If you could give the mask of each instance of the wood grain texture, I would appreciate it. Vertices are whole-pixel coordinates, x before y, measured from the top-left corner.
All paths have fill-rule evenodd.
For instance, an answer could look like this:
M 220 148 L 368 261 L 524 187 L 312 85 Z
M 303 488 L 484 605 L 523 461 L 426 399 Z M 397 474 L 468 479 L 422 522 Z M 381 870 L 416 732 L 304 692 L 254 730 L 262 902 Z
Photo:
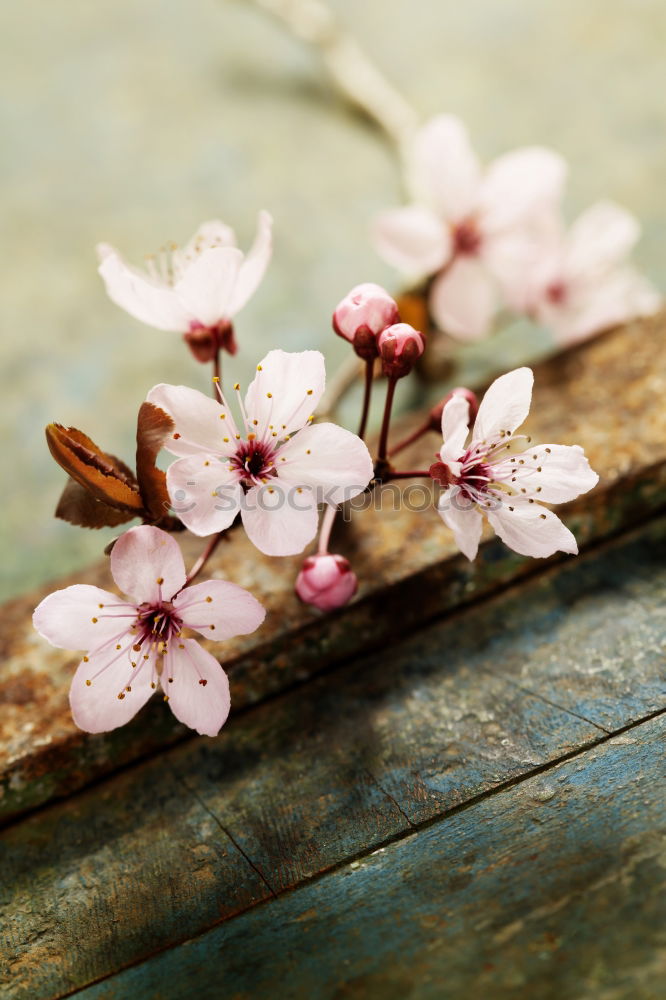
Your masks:
M 6 959 L 15 998 L 55 997 L 202 932 L 246 908 L 398 838 L 482 795 L 487 795 L 576 750 L 608 738 L 604 730 L 496 674 L 498 655 L 487 622 L 501 622 L 508 639 L 502 655 L 524 661 L 536 676 L 545 671 L 553 648 L 535 642 L 525 623 L 531 621 L 531 591 L 537 595 L 538 616 L 551 615 L 557 624 L 565 608 L 579 619 L 579 661 L 586 664 L 598 639 L 602 612 L 595 605 L 589 629 L 585 598 L 601 580 L 632 590 L 624 621 L 629 663 L 645 664 L 643 639 L 651 650 L 656 634 L 643 631 L 642 597 L 652 591 L 655 565 L 644 560 L 666 528 L 653 525 L 631 541 L 622 540 L 549 572 L 550 597 L 538 580 L 525 583 L 385 651 L 350 664 L 235 718 L 217 741 L 195 740 L 16 824 L 0 835 L 0 878 Z M 600 677 L 598 694 L 604 702 L 609 696 Z M 647 698 L 658 698 L 656 680 Z M 637 678 L 648 689 L 644 672 Z M 632 686 L 630 668 L 624 682 Z
M 520 996 L 545 1000 L 660 1000 L 666 976 L 666 865 L 664 854 L 666 803 L 663 756 L 666 728 L 662 717 L 476 804 L 402 840 L 356 860 L 325 877 L 223 925 L 201 937 L 77 994 L 78 1000 L 181 1000 L 194 995 L 200 1000 L 353 1000 L 466 1000 L 471 997 L 513 1000 Z
M 323 617 L 300 605 L 291 591 L 300 559 L 270 560 L 253 549 L 241 532 L 233 532 L 231 547 L 221 546 L 210 568 L 214 577 L 230 577 L 256 594 L 270 609 L 265 626 L 254 635 L 211 647 L 231 674 L 233 709 L 256 702 L 335 663 L 403 635 L 418 625 L 542 566 L 516 555 L 496 540 L 485 545 L 474 565 L 456 553 L 451 537 L 435 513 L 403 509 L 366 510 L 336 536 L 335 544 L 351 558 L 362 582 L 356 600 L 340 613 Z M 534 402 L 528 428 L 536 440 L 583 444 L 602 481 L 598 489 L 565 508 L 564 516 L 582 545 L 599 539 L 661 508 L 666 500 L 666 341 L 663 316 L 621 328 L 537 367 Z M 111 583 L 105 563 L 6 605 L 0 613 L 0 653 L 4 670 L 0 684 L 0 818 L 6 818 L 71 791 L 145 753 L 190 735 L 158 701 L 132 724 L 115 733 L 92 738 L 75 729 L 66 696 L 79 655 L 54 649 L 34 634 L 30 622 L 33 608 L 51 588 L 84 581 L 108 588 Z M 432 441 L 404 457 L 407 464 L 429 460 Z M 202 545 L 199 539 L 186 539 L 185 548 L 191 561 Z

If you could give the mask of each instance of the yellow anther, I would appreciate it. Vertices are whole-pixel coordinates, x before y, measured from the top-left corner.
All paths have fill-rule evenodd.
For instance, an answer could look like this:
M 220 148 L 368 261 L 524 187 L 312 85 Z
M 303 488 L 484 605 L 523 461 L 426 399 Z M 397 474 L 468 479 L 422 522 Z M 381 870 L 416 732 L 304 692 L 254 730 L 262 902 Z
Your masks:
M 228 437 L 224 437 L 223 440 L 224 443 L 229 443 L 230 439 Z M 210 463 L 205 463 L 208 464 Z
M 86 686 L 91 686 L 92 682 L 91 680 L 87 679 L 86 680 Z
M 121 648 L 121 644 L 116 644 L 116 650 L 122 649 Z
M 256 434 L 252 433 L 249 433 L 248 436 L 248 441 L 252 441 L 256 439 Z
M 234 390 L 236 391 L 240 390 L 240 382 L 239 384 L 238 382 L 234 384 Z
M 310 390 L 307 390 L 307 395 L 311 395 L 313 394 L 313 390 L 312 389 L 308 389 Z
M 98 618 L 94 617 L 92 617 L 91 621 L 92 623 L 96 623 L 98 622 Z
M 258 372 L 262 371 L 262 366 L 258 364 L 256 369 Z
M 212 598 L 211 596 L 207 596 L 206 598 L 206 602 L 211 603 L 213 599 Z
M 218 376 L 213 376 L 212 380 L 213 380 L 214 383 L 219 383 L 220 381 L 220 377 Z
M 120 692 L 117 697 L 118 697 L 119 700 L 123 700 L 125 697 L 125 696 L 124 692 Z
M 164 579 L 163 577 L 159 577 L 155 580 L 158 585 L 162 585 L 164 583 Z
M 306 452 L 307 455 L 311 454 L 311 450 L 309 449 L 307 449 Z
M 89 658 L 88 656 L 84 656 L 83 658 L 83 662 L 89 662 Z
M 271 399 L 272 397 L 272 393 L 268 392 L 267 393 L 267 398 Z

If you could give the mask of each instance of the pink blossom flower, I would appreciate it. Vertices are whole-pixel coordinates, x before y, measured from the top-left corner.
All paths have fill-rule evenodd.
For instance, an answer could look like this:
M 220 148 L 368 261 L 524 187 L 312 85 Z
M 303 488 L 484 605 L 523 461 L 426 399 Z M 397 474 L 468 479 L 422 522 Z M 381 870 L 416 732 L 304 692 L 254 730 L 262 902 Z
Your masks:
M 399 322 L 399 316 L 397 304 L 387 291 L 380 286 L 372 283 L 364 283 L 354 287 L 337 306 L 333 315 L 333 327 L 336 333 L 351 343 L 359 357 L 369 360 L 377 356 L 377 338 L 386 327 Z
M 320 553 L 306 558 L 296 580 L 295 587 L 296 594 L 303 603 L 314 606 L 323 611 L 333 610 L 345 606 L 357 590 L 358 582 L 348 560 L 341 556 L 327 553 Z
M 266 212 L 260 212 L 255 242 L 246 256 L 236 247 L 234 230 L 217 220 L 204 223 L 182 250 L 174 247 L 148 259 L 146 272 L 127 265 L 116 250 L 104 243 L 98 246 L 99 270 L 111 300 L 137 319 L 158 329 L 182 333 L 191 341 L 191 347 L 205 353 L 207 343 L 236 352 L 230 322 L 249 300 L 262 280 L 271 255 L 272 217 Z
M 227 717 L 230 705 L 228 678 L 217 660 L 186 632 L 193 630 L 208 638 L 221 640 L 254 632 L 265 618 L 265 609 L 245 589 L 225 581 L 214 580 L 185 587 L 186 575 L 180 548 L 172 537 L 154 526 L 139 526 L 126 531 L 117 541 L 111 553 L 111 571 L 117 587 L 131 596 L 124 598 L 90 585 L 75 585 L 48 595 L 38 606 L 32 619 L 37 632 L 56 647 L 88 650 L 76 671 L 70 690 L 70 702 L 75 724 L 89 733 L 107 732 L 128 722 L 160 686 L 176 718 L 202 735 L 216 736 Z
M 319 501 L 335 505 L 364 491 L 373 475 L 372 460 L 365 444 L 355 435 L 331 423 L 312 425 L 312 415 L 325 386 L 324 358 L 318 350 L 295 353 L 273 350 L 262 361 L 242 403 L 239 385 L 235 386 L 243 422 L 238 426 L 220 388 L 220 403 L 184 386 L 158 385 L 149 392 L 147 399 L 167 412 L 174 419 L 176 431 L 165 447 L 180 458 L 167 471 L 167 484 L 172 503 L 182 521 L 197 535 L 207 535 L 229 527 L 240 510 L 244 528 L 254 545 L 268 555 L 280 556 L 300 553 L 317 532 Z
M 502 276 L 508 261 L 521 252 L 524 240 L 542 212 L 553 207 L 560 198 L 566 171 L 564 161 L 552 151 L 538 147 L 523 148 L 499 157 L 483 172 L 461 120 L 451 115 L 439 115 L 418 131 L 412 147 L 409 179 L 414 203 L 381 214 L 374 231 L 379 254 L 411 278 L 435 277 L 429 292 L 430 311 L 439 328 L 463 340 L 476 340 L 488 334 L 500 300 L 497 279 Z
M 529 368 L 520 368 L 496 379 L 483 397 L 468 444 L 469 403 L 463 395 L 454 395 L 445 406 L 442 417 L 443 444 L 439 461 L 430 468 L 430 475 L 446 488 L 438 502 L 439 515 L 453 532 L 457 545 L 470 560 L 475 559 L 482 531 L 482 515 L 485 515 L 499 537 L 517 553 L 534 557 L 546 557 L 557 551 L 577 553 L 577 544 L 573 535 L 554 513 L 541 504 L 567 502 L 593 488 L 599 480 L 579 446 L 533 445 L 530 437 L 514 433 L 527 417 L 530 408 L 533 374 Z
M 598 202 L 583 213 L 566 233 L 558 217 L 540 229 L 539 237 L 527 259 L 515 262 L 518 266 L 510 271 L 505 286 L 507 301 L 517 312 L 525 312 L 552 329 L 561 345 L 578 342 L 613 325 L 656 312 L 661 303 L 660 296 L 645 279 L 626 263 L 626 259 L 637 241 L 640 233 L 638 221 L 623 208 L 610 202 Z

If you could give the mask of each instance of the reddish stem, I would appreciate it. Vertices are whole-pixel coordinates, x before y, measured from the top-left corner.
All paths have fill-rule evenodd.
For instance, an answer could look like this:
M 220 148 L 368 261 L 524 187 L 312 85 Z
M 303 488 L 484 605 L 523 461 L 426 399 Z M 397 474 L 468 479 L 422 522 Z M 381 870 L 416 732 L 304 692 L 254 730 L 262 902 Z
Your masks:
M 387 446 L 390 423 L 391 413 L 397 379 L 389 377 L 388 381 L 384 412 L 383 417 L 378 448 L 378 462 L 386 462 L 387 456 Z
M 421 478 L 430 478 L 430 473 L 425 470 L 411 470 L 409 471 L 391 471 L 386 473 L 383 479 L 383 482 L 387 482 L 396 479 Z
M 431 429 L 431 423 L 427 422 L 391 448 L 388 453 L 390 457 L 394 456 L 405 448 L 419 439 Z
M 374 359 L 366 359 L 364 395 L 362 414 L 358 432 L 358 436 L 363 440 L 365 435 L 369 413 L 374 375 Z
M 187 577 L 185 586 L 190 585 L 194 579 L 198 576 L 217 547 L 223 536 L 224 532 L 219 532 L 210 539 L 205 549 L 196 561 Z

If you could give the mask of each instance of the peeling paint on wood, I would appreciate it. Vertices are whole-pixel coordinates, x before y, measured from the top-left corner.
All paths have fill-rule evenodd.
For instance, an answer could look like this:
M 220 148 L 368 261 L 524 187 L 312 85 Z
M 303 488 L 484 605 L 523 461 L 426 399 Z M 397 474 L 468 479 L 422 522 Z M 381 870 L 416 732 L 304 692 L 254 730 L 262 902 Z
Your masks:
M 271 560 L 258 554 L 239 531 L 233 535 L 233 549 L 222 545 L 211 565 L 212 576 L 229 576 L 256 594 L 270 608 L 266 625 L 256 635 L 213 647 L 231 674 L 233 707 L 237 710 L 321 671 L 325 667 L 402 635 L 423 622 L 536 569 L 536 562 L 517 557 L 496 540 L 486 544 L 474 565 L 456 553 L 450 536 L 434 512 L 365 511 L 339 537 L 339 547 L 352 559 L 362 583 L 356 601 L 340 613 L 323 618 L 298 604 L 291 587 L 301 559 Z M 595 541 L 661 508 L 666 498 L 666 342 L 663 316 L 610 333 L 537 367 L 533 415 L 528 428 L 537 440 L 582 443 L 602 480 L 597 490 L 566 508 L 565 518 L 582 544 Z M 152 705 L 124 730 L 100 737 L 89 737 L 74 728 L 66 695 L 79 655 L 53 649 L 31 631 L 30 618 L 33 607 L 50 589 L 77 581 L 109 587 L 108 567 L 103 564 L 4 606 L 0 619 L 2 663 L 0 738 L 0 816 L 5 818 L 75 789 L 133 759 L 188 735 L 160 702 Z M 190 561 L 201 546 L 200 539 L 187 539 L 186 546 Z M 405 461 L 418 461 L 413 451 Z M 430 454 L 430 441 L 421 458 Z

